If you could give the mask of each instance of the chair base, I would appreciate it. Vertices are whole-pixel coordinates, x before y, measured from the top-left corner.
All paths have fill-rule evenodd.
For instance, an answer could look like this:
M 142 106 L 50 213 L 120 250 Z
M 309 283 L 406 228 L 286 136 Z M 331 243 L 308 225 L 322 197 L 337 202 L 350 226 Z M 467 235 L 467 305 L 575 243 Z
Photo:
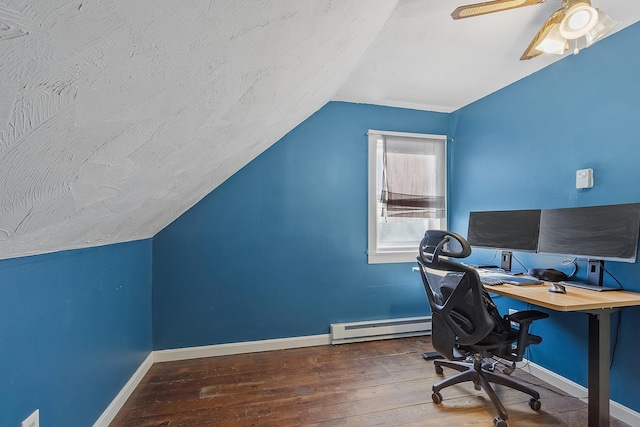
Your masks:
M 494 419 L 494 425 L 505 425 L 508 418 L 508 413 L 491 385 L 492 383 L 502 385 L 522 392 L 532 396 L 528 404 L 533 410 L 538 411 L 541 407 L 539 393 L 535 390 L 528 387 L 508 377 L 502 376 L 483 368 L 483 359 L 476 355 L 473 363 L 446 360 L 442 359 L 434 361 L 437 374 L 443 374 L 442 366 L 446 367 L 459 371 L 459 373 L 449 378 L 443 380 L 433 385 L 433 399 L 434 403 L 441 403 L 442 399 L 440 392 L 443 389 L 452 385 L 470 381 L 474 383 L 474 386 L 478 391 L 481 387 L 486 392 L 499 414 L 499 418 Z

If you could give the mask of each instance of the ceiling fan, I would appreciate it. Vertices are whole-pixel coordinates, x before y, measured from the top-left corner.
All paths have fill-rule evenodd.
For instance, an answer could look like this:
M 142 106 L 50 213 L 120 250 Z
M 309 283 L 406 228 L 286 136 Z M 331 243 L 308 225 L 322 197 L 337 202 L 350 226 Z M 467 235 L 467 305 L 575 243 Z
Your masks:
M 590 0 L 562 0 L 562 7 L 556 11 L 547 19 L 519 60 L 528 60 L 545 53 L 564 54 L 569 48 L 569 40 L 576 40 L 576 45 L 573 53 L 578 53 L 577 40 L 584 36 L 586 40 L 585 47 L 589 47 L 609 33 L 618 23 L 599 10 L 591 6 Z M 460 19 L 513 9 L 542 3 L 547 0 L 494 0 L 486 2 L 461 6 L 455 9 L 451 15 L 453 19 Z

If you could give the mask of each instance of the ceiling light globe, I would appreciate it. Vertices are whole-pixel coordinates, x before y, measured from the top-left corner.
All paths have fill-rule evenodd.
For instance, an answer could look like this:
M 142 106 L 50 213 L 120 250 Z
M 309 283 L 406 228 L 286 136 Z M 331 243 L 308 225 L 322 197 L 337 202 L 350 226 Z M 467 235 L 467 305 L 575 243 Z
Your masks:
M 589 23 L 591 15 L 588 11 L 584 10 L 580 10 L 571 16 L 568 21 L 568 25 L 570 29 L 574 30 L 578 30 L 584 27 Z
M 565 17 L 560 24 L 560 33 L 567 39 L 576 39 L 583 36 L 593 28 L 598 23 L 598 11 L 587 3 L 578 2 L 569 7 L 565 13 Z

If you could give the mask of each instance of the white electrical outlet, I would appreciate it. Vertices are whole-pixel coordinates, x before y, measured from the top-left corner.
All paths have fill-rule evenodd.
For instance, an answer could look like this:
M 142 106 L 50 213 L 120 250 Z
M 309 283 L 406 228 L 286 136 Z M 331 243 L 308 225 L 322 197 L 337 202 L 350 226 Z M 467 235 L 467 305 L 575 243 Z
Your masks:
M 37 408 L 34 412 L 21 423 L 21 427 L 39 427 L 39 411 Z

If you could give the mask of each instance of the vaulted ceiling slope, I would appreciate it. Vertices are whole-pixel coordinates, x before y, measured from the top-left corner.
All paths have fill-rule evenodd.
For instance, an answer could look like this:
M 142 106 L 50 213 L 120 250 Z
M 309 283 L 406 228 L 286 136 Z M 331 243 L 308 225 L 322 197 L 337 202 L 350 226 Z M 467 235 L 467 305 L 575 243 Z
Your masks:
M 560 6 L 560 0 L 552 0 L 540 5 L 455 22 L 448 15 L 456 5 L 449 0 L 55 0 L 0 0 L 0 259 L 134 240 L 151 237 L 331 99 L 445 111 L 455 110 L 548 65 L 560 57 L 543 57 L 524 63 L 517 59 L 546 18 Z M 592 1 L 625 27 L 640 19 L 638 0 Z
M 134 240 L 152 236 L 260 153 L 328 102 L 341 86 L 388 19 L 397 2 L 386 0 L 311 1 L 291 0 L 28 0 L 5 0 L 0 5 L 0 241 L 0 259 L 10 257 Z

